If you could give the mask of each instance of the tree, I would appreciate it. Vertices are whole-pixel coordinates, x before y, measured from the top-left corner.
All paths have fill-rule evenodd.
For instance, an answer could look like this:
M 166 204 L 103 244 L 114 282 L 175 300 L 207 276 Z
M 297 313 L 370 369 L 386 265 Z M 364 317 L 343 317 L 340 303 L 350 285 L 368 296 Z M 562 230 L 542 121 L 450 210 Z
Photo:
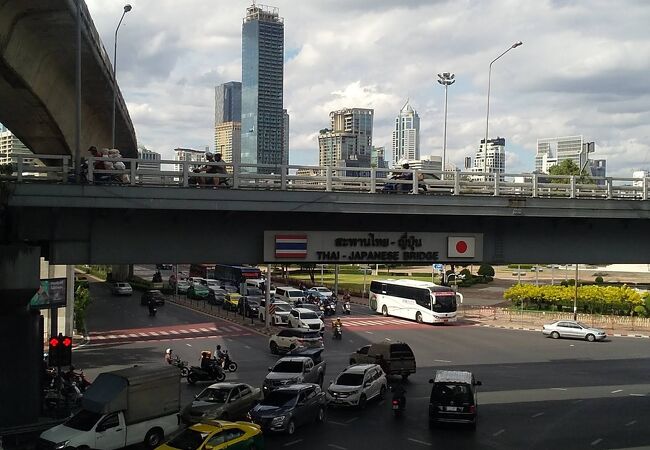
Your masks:
M 573 175 L 578 176 L 577 183 L 586 184 L 594 183 L 591 177 L 586 174 L 586 170 L 581 172 L 581 169 L 573 160 L 567 159 L 549 168 L 549 174 L 552 175 L 564 175 L 562 176 Z M 569 183 L 568 179 L 564 178 L 551 178 L 550 181 L 552 183 L 565 184 Z
M 481 276 L 486 277 L 494 277 L 495 273 L 494 269 L 491 265 L 487 264 L 482 264 L 479 268 L 477 273 Z
M 84 285 L 80 285 L 75 289 L 74 306 L 74 328 L 78 331 L 85 334 L 85 322 L 86 310 L 91 302 L 91 298 L 90 296 L 88 287 L 82 286 Z
M 604 282 L 604 280 L 602 276 L 597 276 L 595 279 L 595 283 L 598 284 L 603 284 Z

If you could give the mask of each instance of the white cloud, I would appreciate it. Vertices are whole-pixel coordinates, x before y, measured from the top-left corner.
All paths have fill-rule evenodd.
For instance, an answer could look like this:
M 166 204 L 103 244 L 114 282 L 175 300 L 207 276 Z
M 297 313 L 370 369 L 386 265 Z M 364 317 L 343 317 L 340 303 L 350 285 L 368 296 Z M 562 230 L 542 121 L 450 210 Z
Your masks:
M 329 124 L 329 111 L 345 107 L 370 107 L 375 109 L 374 145 L 390 147 L 392 121 L 407 97 L 421 115 L 423 153 L 442 153 L 443 90 L 435 81 L 436 72 L 454 71 L 458 82 L 449 89 L 448 159 L 462 167 L 464 156 L 471 156 L 484 134 L 488 63 L 517 40 L 525 43 L 493 64 L 490 124 L 490 135 L 506 137 L 509 170 L 531 171 L 537 138 L 576 134 L 596 142 L 596 157 L 607 156 L 609 174 L 626 175 L 634 168 L 650 166 L 650 93 L 646 87 L 650 66 L 650 9 L 645 2 L 636 0 L 575 2 L 558 0 L 408 1 L 406 6 L 392 0 L 317 0 L 303 1 L 277 0 L 274 4 L 285 19 L 285 48 L 290 56 L 285 66 L 285 105 L 291 113 L 291 161 L 297 163 L 317 162 L 317 132 Z M 241 23 L 248 1 L 162 0 L 132 0 L 133 7 L 120 28 L 118 79 L 137 131 L 139 142 L 170 156 L 175 146 L 202 147 L 213 144 L 214 84 L 241 78 Z M 123 7 L 112 0 L 86 0 L 106 48 L 112 50 L 114 30 Z

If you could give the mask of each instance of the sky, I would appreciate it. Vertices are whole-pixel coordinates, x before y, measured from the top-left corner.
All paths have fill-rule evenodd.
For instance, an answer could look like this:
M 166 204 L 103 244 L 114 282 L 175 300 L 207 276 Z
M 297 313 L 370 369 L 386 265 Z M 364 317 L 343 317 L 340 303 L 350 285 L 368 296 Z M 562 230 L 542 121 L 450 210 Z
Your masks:
M 444 88 L 436 82 L 438 72 L 453 72 L 457 81 L 448 90 L 447 160 L 462 168 L 465 156 L 473 156 L 485 133 L 488 74 L 489 63 L 518 40 L 524 43 L 506 54 L 492 65 L 489 126 L 491 139 L 498 136 L 506 138 L 507 173 L 532 172 L 537 139 L 578 134 L 597 145 L 593 158 L 606 158 L 609 176 L 631 176 L 632 170 L 650 169 L 650 4 L 645 0 L 452 0 L 275 0 L 268 4 L 278 7 L 285 24 L 284 104 L 290 115 L 290 164 L 318 164 L 318 130 L 329 126 L 329 112 L 350 106 L 375 109 L 373 146 L 385 146 L 390 156 L 393 121 L 408 98 L 421 118 L 421 155 L 442 155 L 444 115 Z M 241 81 L 241 26 L 249 0 L 130 0 L 133 7 L 120 27 L 118 42 L 117 77 L 137 133 L 138 143 L 171 159 L 175 147 L 203 148 L 214 146 L 214 86 L 227 81 Z M 105 46 L 112 54 L 114 33 L 124 5 L 116 0 L 85 0 Z

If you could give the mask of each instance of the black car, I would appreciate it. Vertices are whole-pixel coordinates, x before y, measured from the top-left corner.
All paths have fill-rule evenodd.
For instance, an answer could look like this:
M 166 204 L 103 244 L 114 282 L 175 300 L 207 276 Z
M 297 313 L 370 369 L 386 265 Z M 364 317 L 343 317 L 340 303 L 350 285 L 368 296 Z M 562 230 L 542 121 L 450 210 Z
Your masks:
M 165 305 L 165 298 L 161 291 L 157 290 L 148 290 L 143 293 L 141 297 L 141 305 L 148 305 L 150 299 L 154 299 L 155 305 Z
M 264 432 L 285 432 L 292 435 L 298 426 L 314 422 L 324 422 L 326 411 L 326 403 L 325 394 L 317 384 L 296 384 L 291 386 L 281 387 L 271 392 L 257 405 L 249 413 L 249 420 L 261 426 Z
M 221 305 L 224 303 L 225 297 L 228 293 L 224 290 L 219 288 L 214 288 L 216 289 L 209 288 L 208 302 L 213 305 Z
M 173 265 L 171 264 L 157 264 L 156 267 L 157 270 L 173 270 Z
M 239 300 L 238 309 L 238 313 L 242 314 L 246 317 L 250 317 L 257 318 L 259 314 L 260 301 L 255 299 L 251 299 L 247 297 L 241 297 Z
M 471 372 L 461 371 L 437 370 L 433 378 L 428 381 L 432 384 L 429 407 L 429 425 L 432 427 L 439 423 L 448 423 L 467 424 L 475 430 L 477 422 L 477 389 L 482 383 L 476 379 Z

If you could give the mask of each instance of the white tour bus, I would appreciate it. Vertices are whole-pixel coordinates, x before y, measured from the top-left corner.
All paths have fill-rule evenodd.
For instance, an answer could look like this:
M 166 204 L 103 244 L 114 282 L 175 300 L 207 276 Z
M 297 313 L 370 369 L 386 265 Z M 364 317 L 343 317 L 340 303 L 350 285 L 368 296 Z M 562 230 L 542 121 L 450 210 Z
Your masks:
M 387 316 L 394 316 L 414 320 L 420 323 L 442 323 L 455 322 L 457 318 L 457 299 L 462 303 L 463 299 L 462 295 L 445 286 L 441 286 L 430 282 L 411 280 L 377 280 L 371 282 L 370 288 L 369 305 L 372 310 Z

